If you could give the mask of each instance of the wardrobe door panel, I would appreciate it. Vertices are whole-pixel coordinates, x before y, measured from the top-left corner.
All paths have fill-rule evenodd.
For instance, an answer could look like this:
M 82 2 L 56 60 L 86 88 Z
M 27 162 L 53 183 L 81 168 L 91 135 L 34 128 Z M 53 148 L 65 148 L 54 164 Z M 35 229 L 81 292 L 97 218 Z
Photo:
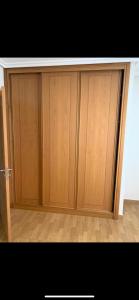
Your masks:
M 43 108 L 42 106 L 43 122 L 43 204 L 47 206 L 63 208 L 76 208 L 76 202 L 75 196 L 76 188 L 76 145 L 77 137 L 76 133 L 77 127 L 78 96 L 78 74 L 73 72 L 62 72 L 58 73 L 42 74 L 42 89 L 43 93 L 42 98 Z
M 20 204 L 33 205 L 39 205 L 41 199 L 40 171 L 41 173 L 40 158 L 41 155 L 40 150 L 40 101 L 40 76 L 37 74 L 19 74 L 11 76 L 11 92 L 12 102 L 13 124 L 14 153 L 14 165 L 15 187 L 15 197 L 16 203 Z
M 116 160 L 116 150 L 118 127 L 118 123 L 120 104 L 121 76 L 121 71 L 96 71 L 92 72 L 81 72 L 81 93 L 80 116 L 79 150 L 78 179 L 78 196 L 77 203 L 78 209 L 106 211 L 112 212 L 113 206 L 113 195 Z

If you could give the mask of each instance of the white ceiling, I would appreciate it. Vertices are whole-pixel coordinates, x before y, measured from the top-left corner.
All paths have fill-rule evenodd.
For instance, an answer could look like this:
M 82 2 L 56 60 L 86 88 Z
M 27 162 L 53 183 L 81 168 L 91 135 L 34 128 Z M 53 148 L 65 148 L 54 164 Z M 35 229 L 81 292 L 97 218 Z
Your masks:
M 139 58 L 93 58 L 72 58 L 68 57 L 64 58 L 58 58 L 40 57 L 42 58 L 36 57 L 6 57 L 8 58 L 3 57 L 1 58 L 0 59 L 0 66 L 5 67 L 3 68 L 22 67 L 26 67 L 45 66 L 63 65 L 78 64 L 88 64 L 103 63 L 107 63 L 126 62 L 134 62 L 139 63 Z

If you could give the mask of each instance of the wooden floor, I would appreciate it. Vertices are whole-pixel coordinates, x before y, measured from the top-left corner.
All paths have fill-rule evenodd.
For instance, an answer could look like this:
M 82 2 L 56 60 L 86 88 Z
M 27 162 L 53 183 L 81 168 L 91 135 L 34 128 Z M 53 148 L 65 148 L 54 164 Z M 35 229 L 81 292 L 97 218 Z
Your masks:
M 15 242 L 139 242 L 139 204 L 127 204 L 126 202 L 124 217 L 117 220 L 98 218 L 94 217 L 78 216 L 62 214 L 51 213 L 12 209 L 11 211 L 12 219 L 12 241 Z M 0 242 L 4 242 L 3 232 L 0 232 Z

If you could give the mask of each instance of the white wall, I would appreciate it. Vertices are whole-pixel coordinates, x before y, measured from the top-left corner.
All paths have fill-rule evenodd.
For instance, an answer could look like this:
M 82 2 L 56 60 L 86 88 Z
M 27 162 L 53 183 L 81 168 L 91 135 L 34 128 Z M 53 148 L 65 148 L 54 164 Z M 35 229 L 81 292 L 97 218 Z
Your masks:
M 45 66 L 50 66 L 65 65 L 69 65 L 88 64 L 109 63 L 128 62 L 134 62 L 138 61 L 139 63 L 139 58 L 105 58 L 94 58 L 81 58 L 83 57 L 77 58 L 79 57 L 75 58 L 50 58 L 47 57 L 43 58 L 22 58 L 16 57 L 18 58 L 0 58 L 0 63 L 3 67 L 7 68 L 18 67 L 26 67 Z
M 130 81 L 128 99 L 127 113 L 126 122 L 125 138 L 124 151 L 123 166 L 122 177 L 121 192 L 120 199 L 120 203 L 119 214 L 123 214 L 123 199 L 139 200 L 139 64 L 132 63 L 131 66 Z
M 0 87 L 4 85 L 4 78 L 3 73 L 3 69 L 0 65 Z

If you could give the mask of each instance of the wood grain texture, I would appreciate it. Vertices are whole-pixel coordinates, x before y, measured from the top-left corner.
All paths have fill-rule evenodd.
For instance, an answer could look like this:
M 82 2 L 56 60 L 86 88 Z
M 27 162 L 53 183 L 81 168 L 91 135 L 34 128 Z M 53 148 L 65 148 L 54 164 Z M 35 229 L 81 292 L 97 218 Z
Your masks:
M 11 228 L 10 207 L 10 177 L 5 177 L 3 173 L 0 173 L 0 214 L 2 226 L 6 235 L 6 241 L 11 241 Z M 7 110 L 6 103 L 5 90 L 3 87 L 0 91 L 0 169 L 5 169 L 10 168 L 9 164 L 8 147 L 8 141 L 7 120 Z
M 42 74 L 42 118 L 43 126 L 42 124 L 43 132 L 43 205 L 52 206 L 52 207 L 75 208 L 76 203 L 75 194 L 75 189 L 76 175 L 75 171 L 76 165 L 76 156 L 77 122 L 78 88 L 78 77 L 77 73 L 61 73 Z
M 81 72 L 81 99 L 80 122 L 79 145 L 79 155 L 78 186 L 78 196 L 77 203 L 78 209 L 82 209 L 91 210 L 96 209 L 101 210 L 112 211 L 113 207 L 114 178 L 116 146 L 116 136 L 118 125 L 118 107 L 119 109 L 121 75 L 120 71 L 101 71 L 97 72 Z
M 13 136 L 12 119 L 12 112 L 11 95 L 11 81 L 9 76 L 7 76 L 7 73 L 4 68 L 4 76 L 5 90 L 7 106 L 7 115 L 8 135 L 8 139 L 9 161 L 9 165 L 10 165 L 13 170 L 14 168 L 14 162 L 13 149 L 14 141 Z M 15 200 L 15 196 L 14 181 L 14 173 L 13 171 L 10 181 L 10 204 L 13 205 Z
M 12 90 L 11 79 L 13 73 L 15 77 L 16 76 L 23 75 L 23 73 L 28 76 L 35 75 L 39 76 L 41 81 L 42 74 L 47 73 L 49 76 L 52 72 L 56 72 L 60 74 L 62 72 L 75 72 L 73 73 L 79 72 L 79 78 L 82 71 L 94 71 L 98 70 L 100 71 L 105 70 L 103 71 L 110 70 L 123 70 L 124 74 L 124 78 L 122 94 L 122 105 L 120 123 L 120 132 L 119 137 L 118 154 L 117 167 L 115 176 L 116 186 L 115 184 L 114 207 L 114 214 L 116 219 L 118 216 L 119 205 L 120 189 L 122 166 L 123 149 L 124 139 L 125 121 L 128 90 L 129 73 L 130 67 L 130 63 L 115 63 L 113 64 L 106 64 L 90 65 L 66 66 L 48 67 L 26 68 L 12 68 L 4 70 L 5 78 L 6 90 L 6 94 L 8 98 L 9 110 L 9 118 L 10 130 L 9 134 L 10 138 L 9 137 L 10 143 L 10 157 L 11 167 L 14 168 L 13 160 L 14 140 L 13 138 L 15 134 L 13 134 L 11 129 L 12 127 L 12 121 L 13 116 L 12 114 L 11 95 Z M 14 176 L 12 176 L 11 181 L 13 183 L 11 193 L 12 205 L 14 205 L 15 196 L 14 189 Z M 21 204 L 21 207 L 24 207 L 27 203 L 18 203 L 18 207 Z M 41 175 L 41 170 L 39 174 L 40 182 L 42 182 Z M 43 139 L 43 132 L 41 132 L 39 137 Z M 43 166 L 43 160 L 42 162 L 39 154 L 40 161 L 40 165 Z M 38 208 L 38 203 L 36 202 L 34 207 Z M 40 197 L 41 199 L 41 187 L 39 188 Z M 76 147 L 76 158 L 77 154 L 78 147 Z M 77 124 L 78 122 L 78 112 L 77 114 Z M 49 187 L 48 179 L 46 183 Z M 39 205 L 41 205 L 41 201 L 39 201 Z M 40 128 L 43 124 L 43 121 L 40 126 Z M 75 168 L 77 171 L 77 164 Z M 38 150 L 41 152 L 43 149 Z M 69 212 L 72 210 L 70 208 Z M 40 97 L 41 100 L 41 94 Z M 78 129 L 78 123 L 77 126 Z M 76 181 L 77 184 L 77 178 Z M 107 213 L 107 211 L 104 212 Z M 44 209 L 45 211 L 45 206 Z
M 12 220 L 13 242 L 139 242 L 139 205 L 129 204 L 129 206 L 126 202 L 124 216 L 118 220 L 109 219 L 105 219 L 94 217 L 80 216 L 50 213 L 25 210 L 13 209 L 11 210 Z M 0 229 L 0 242 L 4 242 L 3 232 Z
M 124 140 L 125 132 L 126 114 L 127 109 L 128 93 L 129 84 L 130 68 L 130 64 L 127 64 L 124 73 L 123 83 L 122 92 L 121 111 L 119 131 L 119 138 L 117 154 L 117 165 L 115 182 L 115 186 L 114 205 L 114 215 L 115 219 L 117 219 L 119 214 L 119 206 L 120 196 L 121 182 L 122 170 L 123 158 Z
M 85 210 L 74 209 L 64 208 L 55 207 L 47 206 L 31 206 L 27 205 L 15 204 L 13 208 L 13 205 L 12 208 L 19 209 L 32 210 L 30 209 L 37 211 L 49 212 L 56 213 L 60 213 L 72 215 L 77 215 L 81 216 L 85 215 L 86 216 L 108 218 L 113 218 L 113 213 L 111 212 L 100 210 L 99 211 L 94 209 L 93 211 Z
M 34 73 L 44 73 L 49 72 L 47 73 L 56 72 L 78 72 L 83 71 L 102 70 L 124 70 L 129 63 L 106 63 L 104 64 L 90 64 L 74 65 L 56 66 L 37 67 L 33 67 L 15 68 L 9 68 L 5 69 L 5 73 L 7 73 L 7 75 L 13 74 Z
M 15 201 L 18 203 L 27 203 L 31 205 L 37 205 L 40 201 L 41 194 L 40 191 L 40 180 L 41 176 L 40 155 L 41 157 L 40 148 L 40 107 L 41 101 L 40 97 L 39 82 L 39 75 L 35 74 L 28 74 L 24 75 L 13 75 L 11 78 L 11 84 L 12 88 L 11 93 L 12 101 L 13 123 L 14 150 L 14 165 L 15 187 Z

